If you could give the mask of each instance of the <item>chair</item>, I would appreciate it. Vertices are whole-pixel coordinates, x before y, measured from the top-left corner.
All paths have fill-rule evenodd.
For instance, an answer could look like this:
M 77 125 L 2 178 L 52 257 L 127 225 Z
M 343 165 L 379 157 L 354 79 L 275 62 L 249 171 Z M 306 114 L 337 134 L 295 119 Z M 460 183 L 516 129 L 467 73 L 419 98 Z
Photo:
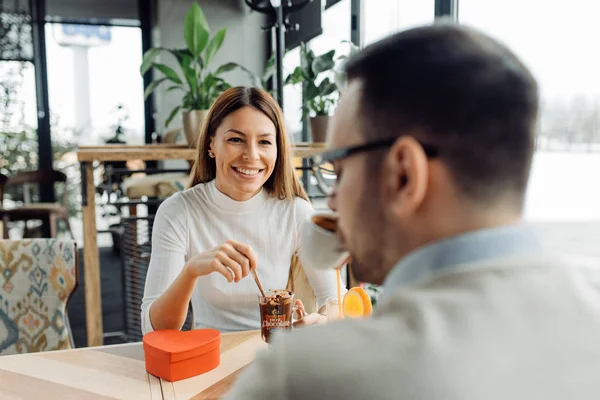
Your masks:
M 317 306 L 316 297 L 304 270 L 297 256 L 292 256 L 290 272 L 288 278 L 286 289 L 295 292 L 295 298 L 301 300 L 307 313 L 317 312 Z
M 64 221 L 68 232 L 74 238 L 70 225 L 68 217 L 68 202 L 67 177 L 64 173 L 54 170 L 36 170 L 38 171 L 24 172 L 9 178 L 6 182 L 5 186 L 23 186 L 31 184 L 48 183 L 62 183 L 64 186 L 62 203 L 26 203 L 15 208 L 7 209 L 2 209 L 0 212 L 4 227 L 4 236 L 8 239 L 8 222 L 25 221 L 25 229 L 22 237 L 28 237 L 27 225 L 27 221 L 34 220 L 48 220 L 50 224 L 50 237 L 55 239 L 58 228 L 58 221 Z
M 74 241 L 54 239 L 23 239 L 21 240 L 0 240 L 0 355 L 16 354 L 66 349 L 74 347 L 67 315 L 67 304 L 78 283 L 78 261 L 77 248 Z

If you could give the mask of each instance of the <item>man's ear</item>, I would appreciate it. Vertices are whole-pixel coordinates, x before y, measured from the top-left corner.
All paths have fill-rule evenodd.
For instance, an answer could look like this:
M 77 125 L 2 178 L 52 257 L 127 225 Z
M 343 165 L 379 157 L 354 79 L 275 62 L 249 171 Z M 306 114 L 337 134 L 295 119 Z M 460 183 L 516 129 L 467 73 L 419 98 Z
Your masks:
M 391 212 L 400 217 L 405 217 L 414 214 L 421 205 L 424 200 L 428 185 L 429 167 L 426 155 L 420 143 L 410 136 L 403 136 L 397 140 L 392 146 L 385 159 L 381 174 L 385 200 L 390 206 Z

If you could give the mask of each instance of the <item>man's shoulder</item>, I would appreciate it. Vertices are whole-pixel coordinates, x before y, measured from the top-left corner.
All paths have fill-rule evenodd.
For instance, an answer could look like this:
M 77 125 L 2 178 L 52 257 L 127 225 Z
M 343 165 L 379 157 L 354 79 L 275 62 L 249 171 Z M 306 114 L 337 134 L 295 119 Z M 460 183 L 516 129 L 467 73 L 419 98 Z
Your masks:
M 363 340 L 366 337 L 372 337 L 375 335 L 385 333 L 389 323 L 387 315 L 379 318 L 359 319 L 348 319 L 332 322 L 322 325 L 308 327 L 296 330 L 288 334 L 283 334 L 275 340 L 274 347 L 282 346 L 288 349 L 299 348 L 304 344 L 309 344 L 316 351 L 323 351 L 317 348 L 320 343 L 324 343 L 322 347 L 328 349 L 325 351 L 343 351 L 344 349 L 339 346 L 351 346 L 357 341 Z M 290 346 L 297 345 L 297 347 Z
M 514 255 L 457 265 L 442 269 L 430 275 L 426 278 L 401 287 L 389 287 L 384 293 L 385 302 L 392 297 L 396 297 L 396 303 L 416 301 L 422 300 L 423 294 L 428 299 L 440 297 L 451 297 L 460 300 L 461 296 L 456 296 L 458 292 L 467 291 L 472 295 L 477 296 L 500 289 L 513 290 L 517 288 L 524 288 L 527 293 L 533 289 L 548 290 L 548 285 L 536 287 L 535 283 L 544 281 L 552 284 L 551 286 L 567 286 L 577 280 L 582 280 L 589 283 L 600 282 L 600 260 L 545 250 L 526 254 Z
M 516 261 L 495 262 L 482 268 L 455 270 L 412 286 L 395 288 L 378 306 L 373 316 L 367 319 L 339 321 L 322 326 L 304 328 L 276 338 L 270 350 L 259 358 L 239 386 L 234 398 L 257 399 L 270 388 L 269 394 L 284 393 L 279 398 L 297 399 L 312 398 L 387 398 L 414 397 L 415 392 L 431 398 L 440 397 L 447 386 L 435 384 L 443 376 L 456 387 L 468 394 L 473 382 L 464 379 L 466 372 L 492 370 L 497 367 L 490 359 L 499 359 L 517 354 L 537 362 L 536 368 L 543 370 L 548 359 L 558 366 L 563 359 L 579 360 L 594 347 L 600 330 L 600 317 L 597 306 L 600 302 L 598 291 L 592 289 L 591 276 L 598 276 L 598 266 L 579 259 L 538 255 Z M 579 339 L 580 350 L 560 346 L 550 350 L 538 347 L 540 336 L 556 341 L 576 335 Z M 529 370 L 514 368 L 512 379 L 519 379 Z M 247 396 L 251 388 L 257 396 Z M 586 271 L 586 278 L 577 271 Z M 576 314 L 578 323 L 573 325 Z
M 394 387 L 407 377 L 398 376 L 398 371 L 406 369 L 410 362 L 408 357 L 403 357 L 405 347 L 394 342 L 406 340 L 407 336 L 399 329 L 389 323 L 394 318 L 380 317 L 361 320 L 346 320 L 315 327 L 307 327 L 276 337 L 270 349 L 260 354 L 252 365 L 241 376 L 227 399 L 308 399 L 313 398 L 340 399 L 395 398 L 390 390 L 390 381 Z
M 380 316 L 362 320 L 345 320 L 315 327 L 308 327 L 277 338 L 268 353 L 263 355 L 271 366 L 281 371 L 286 378 L 284 386 L 287 394 L 293 394 L 292 398 L 367 398 L 378 395 L 370 389 L 375 385 L 387 391 L 382 382 L 389 380 L 411 362 L 409 357 L 403 357 L 408 354 L 410 336 L 402 326 L 404 324 L 398 316 Z
M 415 289 L 448 285 L 453 285 L 457 283 L 470 284 L 474 281 L 483 281 L 496 278 L 500 275 L 506 278 L 523 279 L 530 277 L 543 276 L 549 279 L 554 279 L 568 275 L 584 274 L 591 277 L 600 273 L 600 259 L 578 256 L 547 250 L 523 254 L 511 255 L 458 265 L 442 269 L 427 278 L 407 287 L 411 289 Z
M 391 316 L 422 333 L 443 326 L 446 331 L 462 331 L 475 334 L 492 326 L 511 325 L 513 316 L 520 315 L 524 318 L 531 318 L 528 314 L 535 313 L 536 317 L 550 321 L 570 315 L 585 306 L 593 315 L 598 315 L 597 306 L 600 302 L 600 261 L 550 252 L 540 252 L 527 255 L 502 258 L 447 268 L 421 281 L 405 286 L 387 288 L 379 302 L 377 314 Z M 557 315 L 556 307 L 547 307 L 555 303 L 561 305 L 562 315 Z M 579 306 L 569 308 L 574 303 Z
M 319 375 L 342 375 L 355 373 L 356 362 L 360 359 L 362 366 L 367 367 L 371 360 L 375 364 L 381 363 L 383 353 L 395 351 L 406 345 L 405 340 L 410 341 L 411 334 L 404 316 L 395 313 L 375 316 L 367 319 L 345 320 L 314 327 L 307 327 L 276 339 L 272 349 L 274 353 L 281 351 L 285 354 L 285 359 L 291 368 L 305 368 L 301 365 L 311 366 L 312 373 Z

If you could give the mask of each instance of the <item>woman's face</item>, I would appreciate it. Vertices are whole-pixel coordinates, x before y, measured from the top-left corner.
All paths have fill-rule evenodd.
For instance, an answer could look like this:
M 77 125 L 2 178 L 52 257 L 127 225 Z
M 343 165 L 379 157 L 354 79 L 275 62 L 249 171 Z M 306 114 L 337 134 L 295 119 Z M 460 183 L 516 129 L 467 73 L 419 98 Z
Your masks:
M 272 121 L 263 113 L 251 107 L 246 106 L 228 115 L 218 127 L 215 134 L 211 139 L 209 150 L 214 156 L 216 164 L 216 185 L 220 191 L 237 201 L 246 201 L 259 192 L 264 184 L 273 172 L 277 158 L 276 129 Z

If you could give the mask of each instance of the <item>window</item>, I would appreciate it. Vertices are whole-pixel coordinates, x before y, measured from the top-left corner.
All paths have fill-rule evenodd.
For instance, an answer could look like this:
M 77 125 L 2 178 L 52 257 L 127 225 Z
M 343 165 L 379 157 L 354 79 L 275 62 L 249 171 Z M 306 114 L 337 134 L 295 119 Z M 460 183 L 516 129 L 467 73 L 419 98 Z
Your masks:
M 302 106 L 302 88 L 300 84 L 295 85 L 285 85 L 283 90 L 284 106 L 283 110 L 288 134 L 297 142 L 301 142 L 302 122 L 301 118 L 302 114 L 301 108 Z M 289 74 L 293 72 L 296 67 L 300 65 L 300 48 L 296 47 L 285 54 L 283 62 L 283 67 L 284 79 Z
M 37 129 L 37 111 L 35 99 L 35 70 L 34 66 L 31 62 L 15 61 L 0 61 L 0 101 L 2 112 L 0 115 L 0 128 L 3 132 L 10 130 Z
M 351 4 L 351 0 L 342 0 L 324 11 L 322 17 L 322 26 L 323 32 L 321 35 L 310 41 L 310 48 L 318 55 L 322 54 L 333 49 L 340 49 L 341 41 L 350 41 Z
M 115 131 L 120 124 L 124 133 L 120 138 L 129 144 L 144 144 L 144 117 L 143 82 L 138 70 L 142 57 L 141 30 L 136 27 L 123 27 L 92 25 L 76 25 L 53 23 L 46 23 L 46 37 L 50 108 L 52 117 L 52 136 L 58 140 L 74 140 L 81 144 L 101 144 L 115 136 Z
M 2 32 L 0 39 L 0 173 L 10 175 L 23 170 L 29 170 L 37 168 L 38 162 L 37 118 L 35 78 L 35 69 L 33 63 L 33 45 L 30 4 L 25 1 L 3 2 L 0 8 L 0 24 Z M 10 192 L 7 197 L 12 197 Z
M 434 21 L 435 7 L 435 0 L 378 0 L 376 8 L 374 3 L 363 0 L 364 28 L 362 34 L 362 44 L 367 45 L 376 41 L 388 35 L 399 31 L 417 26 L 431 23 Z
M 35 70 L 33 64 L 29 62 L 13 61 L 0 61 L 0 173 L 8 175 L 27 170 L 37 169 L 38 161 L 37 115 L 35 85 Z
M 341 54 L 346 51 L 348 46 L 343 46 L 342 41 L 350 41 L 350 0 L 343 0 L 338 2 L 323 12 L 322 19 L 322 25 L 323 33 L 308 43 L 309 48 L 313 50 L 316 55 L 320 55 L 332 49 L 339 50 Z M 296 85 L 286 85 L 284 89 L 284 113 L 289 132 L 293 135 L 296 142 L 301 140 L 302 123 L 301 119 L 302 113 L 301 109 L 302 105 L 302 89 L 300 84 Z M 284 59 L 284 76 L 292 72 L 296 67 L 300 65 L 300 49 L 297 47 L 287 53 Z
M 597 75 L 600 70 L 600 53 L 596 51 L 600 28 L 595 19 L 600 11 L 600 3 L 584 0 L 573 0 L 568 5 L 540 0 L 523 1 L 460 0 L 459 22 L 479 29 L 506 44 L 525 62 L 537 79 L 540 86 L 542 105 L 537 150 L 535 154 L 526 201 L 525 218 L 541 227 L 542 236 L 557 249 L 582 254 L 598 253 L 597 235 L 600 231 L 600 224 L 588 221 L 600 220 L 600 187 L 597 183 L 600 169 L 600 80 Z

